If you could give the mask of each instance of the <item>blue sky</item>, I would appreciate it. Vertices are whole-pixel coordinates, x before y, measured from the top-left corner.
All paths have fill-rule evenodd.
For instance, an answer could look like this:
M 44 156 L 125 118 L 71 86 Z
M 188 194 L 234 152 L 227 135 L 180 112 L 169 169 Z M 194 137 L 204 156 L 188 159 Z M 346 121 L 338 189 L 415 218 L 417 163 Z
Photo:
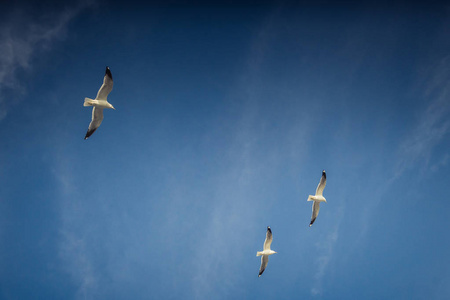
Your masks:
M 115 3 L 89 1 L 67 4 L 43 1 L 39 4 L 7 1 L 0 4 L 0 244 L 0 299 L 419 299 L 448 299 L 450 295 L 449 181 L 450 157 L 450 72 L 450 6 L 349 4 L 341 5 L 317 4 L 211 5 Z M 83 106 L 84 97 L 96 97 L 106 66 L 110 66 L 115 85 L 108 99 L 117 110 L 107 110 L 101 127 L 87 140 L 83 140 L 91 117 L 91 109 Z M 305 199 L 316 190 L 323 168 L 327 171 L 326 203 L 322 204 L 316 223 L 310 229 L 311 203 Z M 267 225 L 273 230 L 272 255 L 265 273 L 258 279 L 260 261 L 255 252 L 262 250 Z

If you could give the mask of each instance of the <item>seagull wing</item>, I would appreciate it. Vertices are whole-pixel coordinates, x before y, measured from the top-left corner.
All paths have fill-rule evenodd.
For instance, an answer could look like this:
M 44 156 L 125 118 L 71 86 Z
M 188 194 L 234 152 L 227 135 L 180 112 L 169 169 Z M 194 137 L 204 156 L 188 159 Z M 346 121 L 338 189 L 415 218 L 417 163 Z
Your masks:
M 268 255 L 262 255 L 261 258 L 261 264 L 258 277 L 260 277 L 264 271 L 267 266 L 268 262 L 269 258 L 268 260 Z
M 312 214 L 311 221 L 309 226 L 311 227 L 312 225 L 315 221 L 319 213 L 320 207 L 320 202 L 315 200 L 312 206 Z
M 113 80 L 111 72 L 109 68 L 110 67 L 106 67 L 105 75 L 104 78 L 103 83 L 101 87 L 98 92 L 95 100 L 107 100 L 107 98 L 108 94 L 112 91 L 113 85 Z
M 267 229 L 265 242 L 264 243 L 263 250 L 270 250 L 270 247 L 273 239 L 272 232 L 269 226 Z
M 101 124 L 103 119 L 103 108 L 93 107 L 92 114 L 92 120 L 90 123 L 88 130 L 84 139 L 86 139 L 90 137 Z
M 326 175 L 325 171 L 323 171 L 321 179 L 318 186 L 316 190 L 316 195 L 315 193 L 316 197 L 318 195 L 322 195 L 323 193 L 323 191 L 326 185 Z

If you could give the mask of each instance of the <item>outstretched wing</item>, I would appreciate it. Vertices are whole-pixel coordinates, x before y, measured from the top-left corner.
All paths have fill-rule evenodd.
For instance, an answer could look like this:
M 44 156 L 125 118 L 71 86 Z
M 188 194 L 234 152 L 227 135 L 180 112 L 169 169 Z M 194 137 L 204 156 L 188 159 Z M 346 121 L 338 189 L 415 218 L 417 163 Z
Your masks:
M 267 228 L 266 234 L 266 238 L 264 243 L 263 250 L 270 250 L 270 247 L 273 239 L 272 232 L 269 226 Z
M 267 266 L 268 262 L 268 255 L 262 255 L 261 258 L 261 264 L 258 277 L 260 277 L 264 271 Z
M 320 202 L 318 201 L 314 201 L 312 207 L 312 214 L 311 221 L 309 226 L 311 227 L 313 223 L 314 223 L 319 213 L 320 207 Z
M 314 195 L 323 195 L 323 191 L 326 185 L 326 175 L 325 170 L 323 170 L 321 179 L 318 186 L 316 190 L 316 194 Z
M 109 68 L 110 67 L 106 67 L 105 75 L 104 78 L 103 83 L 101 87 L 98 92 L 95 100 L 107 100 L 107 98 L 108 94 L 112 91 L 113 85 L 113 80 L 111 72 Z
M 92 114 L 92 119 L 89 125 L 89 127 L 85 137 L 85 140 L 90 137 L 101 124 L 103 119 L 103 108 L 93 107 Z

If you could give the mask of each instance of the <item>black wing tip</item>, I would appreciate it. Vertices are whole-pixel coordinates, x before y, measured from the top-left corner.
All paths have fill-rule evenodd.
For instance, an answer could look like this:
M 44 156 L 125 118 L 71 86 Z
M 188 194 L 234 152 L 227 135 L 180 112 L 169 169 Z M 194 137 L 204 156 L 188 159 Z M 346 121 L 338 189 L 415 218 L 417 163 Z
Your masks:
M 88 130 L 85 136 L 84 140 L 88 139 L 96 130 L 95 128 L 94 130 L 90 131 Z
M 326 173 L 324 169 L 322 172 L 322 176 L 326 178 Z
M 309 227 L 311 227 L 315 221 L 317 219 L 315 218 L 312 220 L 311 221 L 309 225 Z
M 271 234 L 272 232 L 270 226 L 267 226 L 267 232 L 268 230 Z
M 112 74 L 109 67 L 107 66 L 105 71 L 105 75 L 106 75 L 112 79 Z
M 264 270 L 260 272 L 259 273 L 258 277 L 262 277 L 261 276 L 264 271 Z

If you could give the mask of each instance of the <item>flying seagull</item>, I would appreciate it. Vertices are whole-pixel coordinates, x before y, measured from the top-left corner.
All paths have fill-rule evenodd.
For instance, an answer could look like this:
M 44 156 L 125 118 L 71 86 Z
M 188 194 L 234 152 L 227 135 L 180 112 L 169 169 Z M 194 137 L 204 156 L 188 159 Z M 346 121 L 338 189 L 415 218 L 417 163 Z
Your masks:
M 325 170 L 323 170 L 321 179 L 317 188 L 316 191 L 315 195 L 309 195 L 307 202 L 308 201 L 313 201 L 312 210 L 312 215 L 310 225 L 310 228 L 316 219 L 319 213 L 320 207 L 320 202 L 327 202 L 325 198 L 323 196 L 323 191 L 326 185 L 326 174 Z
M 270 226 L 267 227 L 266 237 L 263 248 L 265 250 L 261 251 L 258 251 L 256 255 L 257 256 L 261 256 L 261 264 L 258 277 L 260 277 L 264 271 L 268 263 L 268 256 L 278 252 L 276 252 L 270 249 L 271 244 L 273 239 L 272 232 L 270 228 Z
M 113 87 L 113 80 L 111 72 L 109 68 L 110 67 L 106 67 L 105 75 L 103 81 L 103 83 L 99 90 L 95 99 L 85 98 L 84 102 L 84 106 L 93 106 L 92 115 L 92 120 L 89 125 L 89 127 L 84 139 L 88 139 L 96 130 L 100 125 L 103 119 L 103 108 L 110 108 L 115 109 L 107 100 L 107 96 L 111 91 Z

